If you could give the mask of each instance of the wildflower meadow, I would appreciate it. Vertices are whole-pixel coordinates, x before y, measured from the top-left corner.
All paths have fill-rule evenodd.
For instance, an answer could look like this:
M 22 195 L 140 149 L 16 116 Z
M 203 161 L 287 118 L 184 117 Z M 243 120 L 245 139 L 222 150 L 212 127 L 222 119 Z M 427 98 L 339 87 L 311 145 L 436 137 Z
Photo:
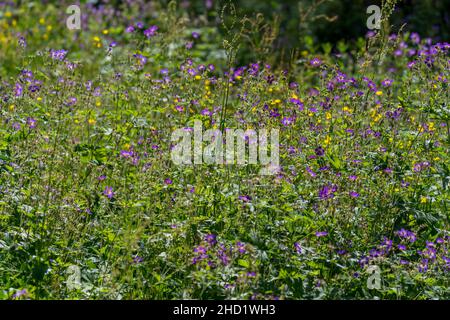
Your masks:
M 292 300 L 307 299 L 385 299 L 425 300 L 450 298 L 450 153 L 449 40 L 393 22 L 402 1 L 373 2 L 379 10 L 366 11 L 368 5 L 360 5 L 362 33 L 350 40 L 320 41 L 320 33 L 309 33 L 316 25 L 338 23 L 332 12 L 321 14 L 322 1 L 293 1 L 292 11 L 302 8 L 301 35 L 296 43 L 284 40 L 289 26 L 273 15 L 258 12 L 262 2 L 245 11 L 238 1 L 0 1 L 0 299 L 144 299 Z

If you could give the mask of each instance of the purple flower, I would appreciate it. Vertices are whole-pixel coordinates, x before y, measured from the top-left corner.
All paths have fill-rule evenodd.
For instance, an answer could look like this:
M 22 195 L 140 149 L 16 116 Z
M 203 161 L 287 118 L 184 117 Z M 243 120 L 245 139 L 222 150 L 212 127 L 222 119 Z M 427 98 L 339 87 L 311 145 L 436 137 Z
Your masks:
M 320 146 L 316 147 L 318 148 L 314 148 L 316 149 L 314 150 L 316 155 L 319 156 L 323 156 L 325 154 L 325 150 Z
M 428 268 L 428 259 L 422 259 L 421 263 L 420 263 L 418 268 L 419 272 L 423 273 L 427 272 Z
M 103 194 L 109 198 L 110 199 L 112 199 L 114 197 L 115 193 L 113 192 L 113 188 L 108 186 L 106 187 L 105 188 Z
M 401 230 L 397 231 L 397 235 L 401 238 L 408 240 L 412 243 L 416 241 L 416 236 L 413 232 L 406 230 L 402 228 Z
M 242 195 L 238 197 L 238 199 L 244 202 L 248 202 L 251 201 L 252 198 L 250 197 L 252 196 Z
M 284 126 L 288 126 L 292 124 L 293 123 L 293 119 L 290 117 L 284 117 L 281 121 L 281 122 Z
M 334 192 L 338 191 L 337 190 L 337 186 L 335 185 L 330 185 L 330 184 L 322 187 L 319 191 L 319 197 L 322 201 L 323 200 L 335 197 L 334 196 Z
M 15 291 L 17 292 L 12 295 L 12 299 L 16 299 L 20 297 L 28 294 L 27 290 L 26 289 L 22 289 L 22 290 Z
M 198 39 L 200 36 L 201 35 L 197 32 L 192 32 L 192 36 L 194 39 Z
M 308 166 L 306 166 L 306 170 L 311 176 L 312 177 L 316 177 L 317 174 Z
M 148 38 L 150 38 L 156 35 L 157 29 L 158 31 L 158 26 L 154 25 L 144 31 L 144 35 Z
M 328 232 L 326 231 L 318 231 L 320 232 L 316 232 L 315 234 L 317 237 L 321 237 L 329 235 L 328 234 Z
M 302 253 L 301 245 L 297 242 L 295 242 L 294 245 L 294 247 L 297 253 L 300 254 Z
M 66 56 L 68 51 L 62 49 L 60 50 L 52 50 L 54 49 L 50 50 L 50 57 L 55 60 L 63 61 L 64 60 Z
M 36 127 L 37 123 L 37 122 L 34 118 L 28 117 L 27 120 L 27 125 L 28 125 L 30 129 L 34 129 Z
M 359 197 L 359 193 L 355 192 L 356 191 L 353 191 L 349 192 L 349 194 L 350 196 L 355 198 L 358 197 Z
M 173 182 L 170 178 L 166 178 L 164 181 L 165 184 L 168 185 L 172 184 Z
M 398 247 L 399 250 L 404 251 L 406 250 L 406 246 L 402 244 L 399 244 Z
M 127 27 L 126 30 L 127 33 L 131 33 L 135 31 L 135 27 L 132 25 L 131 25 Z
M 418 33 L 413 32 L 412 34 L 411 32 L 410 38 L 413 43 L 416 44 L 420 43 L 420 37 Z
M 16 122 L 12 124 L 12 128 L 17 131 L 21 129 L 21 125 L 17 122 Z
M 134 155 L 133 151 L 129 150 L 121 150 L 120 153 L 121 156 L 125 158 L 129 158 L 133 156 Z
M 311 66 L 316 67 L 320 66 L 322 63 L 320 59 L 319 58 L 315 58 L 311 60 L 310 63 Z
M 386 79 L 382 81 L 382 85 L 385 87 L 390 87 L 392 85 L 393 81 L 394 80 L 388 79 Z
M 216 239 L 216 235 L 214 234 L 209 234 L 204 237 L 206 238 L 204 238 L 207 243 L 212 246 L 216 244 L 217 243 Z
M 17 97 L 21 96 L 23 92 L 23 88 L 21 84 L 17 83 L 16 82 L 15 87 L 14 93 L 16 97 Z
M 236 244 L 237 248 L 239 253 L 242 254 L 246 253 L 246 251 L 245 244 L 239 241 Z

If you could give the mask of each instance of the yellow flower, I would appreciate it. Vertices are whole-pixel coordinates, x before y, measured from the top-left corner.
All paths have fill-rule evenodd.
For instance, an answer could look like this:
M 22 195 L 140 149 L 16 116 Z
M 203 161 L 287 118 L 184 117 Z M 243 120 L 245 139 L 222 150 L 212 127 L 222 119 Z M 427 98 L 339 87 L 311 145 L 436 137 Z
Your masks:
M 96 122 L 96 120 L 91 118 L 89 119 L 88 120 L 88 124 L 90 125 L 94 125 Z
M 109 30 L 106 29 L 101 32 L 105 35 L 107 35 L 109 32 Z
M 45 23 L 45 19 L 44 18 L 40 18 L 39 23 L 42 25 L 46 24 Z
M 101 106 L 101 102 L 99 101 L 97 101 L 96 104 L 97 107 L 100 107 Z
M 200 75 L 196 75 L 195 78 L 196 80 L 200 80 L 201 78 L 201 76 Z
M 434 123 L 433 122 L 429 122 L 428 125 L 428 127 L 429 131 L 433 131 L 435 128 L 434 127 Z
M 42 101 L 42 97 L 37 97 L 37 101 L 40 101 L 38 102 Z
M 54 28 L 50 25 L 46 25 L 48 26 L 46 28 L 48 32 L 49 32 Z
M 351 110 L 348 106 L 344 106 L 343 110 L 342 108 L 343 111 L 348 113 L 352 113 L 352 108 Z
M 5 13 L 5 17 L 8 18 L 10 18 L 12 15 L 12 13 L 8 11 Z
M 127 144 L 124 144 L 124 148 L 125 150 L 129 150 L 131 146 L 129 143 L 125 143 Z
M 380 96 L 384 93 L 381 91 L 377 91 L 376 94 L 378 96 Z
M 422 203 L 427 203 L 427 198 L 423 196 L 421 196 L 420 201 Z
M 15 105 L 10 105 L 9 108 L 10 111 L 14 111 L 15 107 Z
M 325 146 L 326 145 L 330 144 L 331 140 L 331 137 L 329 136 L 327 136 L 324 141 Z
M 100 42 L 100 38 L 98 36 L 94 36 L 93 39 L 95 42 Z
M 329 120 L 333 117 L 332 116 L 330 112 L 326 112 L 326 119 Z

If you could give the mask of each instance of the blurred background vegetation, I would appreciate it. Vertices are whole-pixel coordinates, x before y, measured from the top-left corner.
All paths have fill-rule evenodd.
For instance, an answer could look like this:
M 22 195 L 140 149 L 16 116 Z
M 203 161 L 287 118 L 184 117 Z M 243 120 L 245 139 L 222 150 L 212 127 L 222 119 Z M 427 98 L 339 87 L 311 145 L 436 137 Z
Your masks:
M 236 44 L 240 43 L 236 58 L 236 64 L 245 64 L 255 61 L 265 61 L 269 63 L 287 65 L 294 59 L 298 59 L 302 54 L 319 52 L 339 54 L 352 48 L 364 46 L 367 32 L 366 20 L 370 16 L 366 12 L 368 6 L 375 4 L 381 6 L 386 2 L 398 2 L 390 17 L 387 33 L 396 33 L 403 27 L 403 32 L 418 32 L 423 39 L 429 37 L 436 41 L 450 41 L 450 0 L 285 0 L 281 1 L 249 0 L 95 0 L 68 1 L 40 0 L 38 7 L 48 5 L 49 11 L 54 10 L 58 13 L 62 25 L 66 17 L 65 8 L 74 2 L 81 4 L 85 17 L 91 21 L 83 27 L 83 31 L 93 30 L 97 27 L 120 27 L 124 25 L 136 23 L 136 18 L 146 24 L 160 24 L 171 12 L 178 21 L 171 21 L 171 28 L 182 33 L 181 26 L 188 25 L 188 31 L 196 30 L 204 36 L 199 52 L 217 51 L 217 45 L 222 43 L 221 39 L 229 39 L 239 34 Z M 31 7 L 38 2 L 25 0 L 0 2 L 0 19 L 3 10 L 7 10 L 8 4 L 17 7 Z M 222 20 L 225 16 L 226 26 L 234 25 L 227 33 Z M 160 29 L 166 31 L 170 29 L 160 25 Z M 232 4 L 235 9 L 234 13 L 230 9 Z M 205 44 L 205 39 L 211 44 Z M 34 14 L 32 10 L 27 14 Z

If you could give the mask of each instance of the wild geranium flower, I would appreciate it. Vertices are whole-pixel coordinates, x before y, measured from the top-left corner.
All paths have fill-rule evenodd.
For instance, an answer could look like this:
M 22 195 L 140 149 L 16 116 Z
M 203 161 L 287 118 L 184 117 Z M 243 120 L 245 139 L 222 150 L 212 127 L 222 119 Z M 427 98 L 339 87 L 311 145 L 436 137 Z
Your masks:
M 314 149 L 316 150 L 314 150 L 316 155 L 319 156 L 323 156 L 325 153 L 325 151 L 322 146 L 318 146 L 318 147 Z
M 15 85 L 14 95 L 17 97 L 18 97 L 22 96 L 23 90 L 23 88 L 21 84 L 17 83 Z
M 412 243 L 416 241 L 416 235 L 412 232 L 408 230 L 406 230 L 402 228 L 401 230 L 397 231 L 397 234 L 400 238 L 405 239 L 411 242 Z
M 12 128 L 17 131 L 21 129 L 21 127 L 20 123 L 16 122 L 15 121 L 12 125 Z
M 308 166 L 306 166 L 306 171 L 312 176 L 310 177 L 315 177 L 318 175 Z
M 423 273 L 427 272 L 428 268 L 428 259 L 422 259 L 421 263 L 420 263 L 418 268 L 419 272 Z
M 144 56 L 140 54 L 134 54 L 133 57 L 135 57 L 137 60 L 139 70 L 140 69 L 142 69 L 145 65 L 146 64 L 148 59 Z
M 28 117 L 27 120 L 27 125 L 28 125 L 30 129 L 32 129 L 36 128 L 37 122 L 34 118 Z
M 222 244 L 221 243 L 220 248 L 217 253 L 218 258 L 219 258 L 224 265 L 228 265 L 230 261 L 230 257 L 227 254 L 228 250 L 224 244 Z
M 394 80 L 388 79 L 386 79 L 382 81 L 382 85 L 385 87 L 390 87 L 392 85 L 393 81 Z
M 246 252 L 245 244 L 239 241 L 236 244 L 237 249 L 240 254 L 245 254 Z
M 321 65 L 322 63 L 320 59 L 318 58 L 314 58 L 310 61 L 310 65 L 314 67 L 317 67 Z
M 168 185 L 172 184 L 173 183 L 171 179 L 170 178 L 166 178 L 164 181 L 165 184 Z
M 120 152 L 120 156 L 124 157 L 125 158 L 129 158 L 133 156 L 134 154 L 135 153 L 131 150 L 121 150 Z
M 135 31 L 135 27 L 132 25 L 131 25 L 127 27 L 126 30 L 127 33 L 131 33 Z
M 106 187 L 105 188 L 103 194 L 109 198 L 110 199 L 112 199 L 114 197 L 115 193 L 113 192 L 113 188 L 108 186 Z
M 15 291 L 17 292 L 12 295 L 12 299 L 16 299 L 22 297 L 20 296 L 24 296 L 28 294 L 27 290 L 26 289 L 22 289 L 22 290 Z
M 242 195 L 238 197 L 238 199 L 244 202 L 248 202 L 251 201 L 252 198 L 250 196 L 244 195 Z
M 217 243 L 216 238 L 217 236 L 214 234 L 209 234 L 205 236 L 205 240 L 208 244 L 212 246 L 216 244 Z
M 158 31 L 158 26 L 154 25 L 150 27 L 144 31 L 144 35 L 148 38 L 150 38 L 156 35 L 157 29 Z
M 410 36 L 411 41 L 415 44 L 419 44 L 420 42 L 420 37 L 418 33 L 414 32 L 412 32 Z
M 200 36 L 201 35 L 197 32 L 192 32 L 192 36 L 194 39 L 198 39 Z
M 359 193 L 358 193 L 354 191 L 350 191 L 349 194 L 350 196 L 355 198 L 358 197 L 359 197 Z
M 50 50 L 50 57 L 55 60 L 63 61 L 65 58 L 68 52 L 68 51 L 62 49 L 60 50 L 52 50 L 54 49 Z
M 281 122 L 284 126 L 288 126 L 292 124 L 293 123 L 293 119 L 290 117 L 284 117 L 281 121 Z
M 338 191 L 337 190 L 337 187 L 338 186 L 329 184 L 322 187 L 319 191 L 319 198 L 322 200 L 324 200 L 335 197 L 334 196 L 334 192 Z

